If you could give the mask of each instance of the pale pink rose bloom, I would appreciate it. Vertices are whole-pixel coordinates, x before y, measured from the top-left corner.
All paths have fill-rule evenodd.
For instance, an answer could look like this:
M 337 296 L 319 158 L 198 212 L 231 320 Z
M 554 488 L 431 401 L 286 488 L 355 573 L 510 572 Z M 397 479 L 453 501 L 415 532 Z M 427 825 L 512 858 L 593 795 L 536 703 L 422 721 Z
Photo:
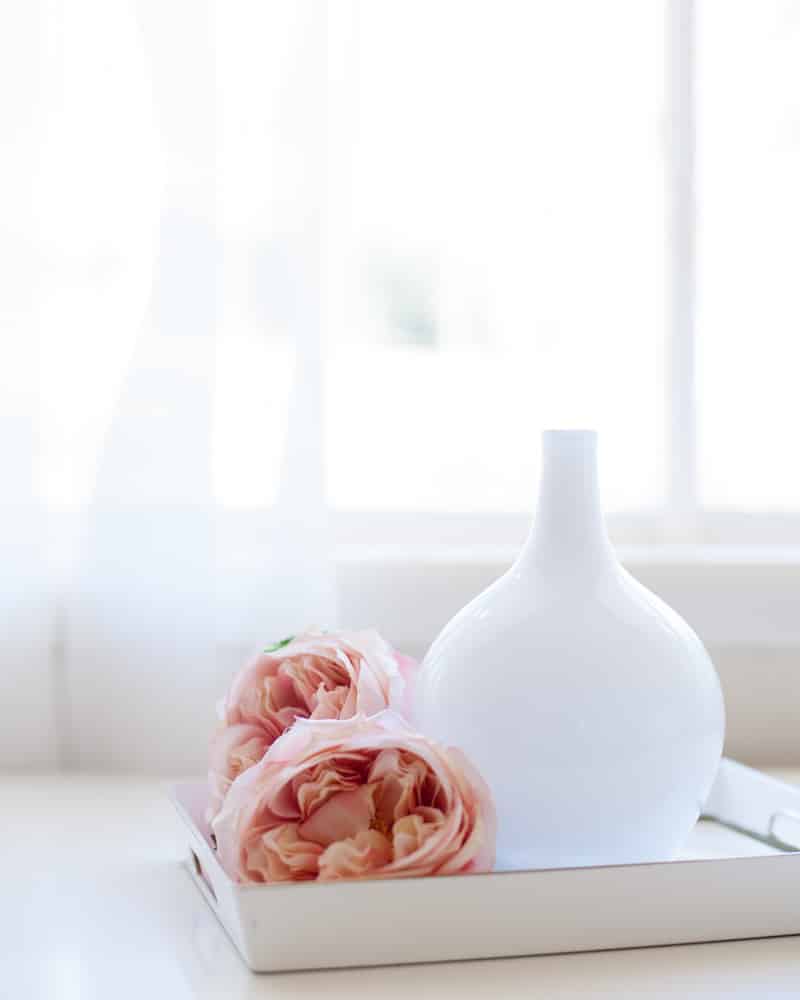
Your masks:
M 359 715 L 347 720 L 300 720 L 270 747 L 263 759 L 234 780 L 212 825 L 222 864 L 233 879 L 241 883 L 317 879 L 408 877 L 490 871 L 494 864 L 496 820 L 490 793 L 484 781 L 459 751 L 437 745 L 411 729 L 402 718 L 390 710 L 369 718 Z
M 390 707 L 404 714 L 410 711 L 410 682 L 416 670 L 416 661 L 397 652 L 374 630 L 355 632 L 324 632 L 308 630 L 275 649 L 258 655 L 235 677 L 220 710 L 222 725 L 212 741 L 209 776 L 210 798 L 209 819 L 216 813 L 232 780 L 259 760 L 267 748 L 299 718 L 326 719 L 347 719 L 358 713 L 371 715 Z

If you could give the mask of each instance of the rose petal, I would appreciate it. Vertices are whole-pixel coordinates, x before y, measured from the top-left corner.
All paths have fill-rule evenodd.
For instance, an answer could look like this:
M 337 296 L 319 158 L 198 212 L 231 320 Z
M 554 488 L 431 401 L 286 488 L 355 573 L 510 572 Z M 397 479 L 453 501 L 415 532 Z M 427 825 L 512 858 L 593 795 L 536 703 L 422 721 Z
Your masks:
M 362 781 L 361 770 L 349 766 L 346 759 L 336 760 L 336 766 L 319 765 L 310 772 L 298 775 L 293 784 L 296 799 L 303 819 L 307 819 L 336 793 L 358 788 Z
M 428 775 L 428 770 L 423 761 L 416 757 L 403 754 L 396 750 L 383 750 L 378 755 L 370 771 L 369 781 L 379 783 L 376 795 L 377 813 L 383 825 L 389 829 L 394 821 L 413 812 L 418 804 L 422 787 Z
M 305 839 L 327 846 L 337 841 L 352 837 L 358 833 L 369 829 L 375 815 L 374 792 L 373 786 L 365 785 L 359 788 L 334 794 L 304 822 L 300 828 L 300 834 Z
M 214 738 L 211 745 L 209 767 L 209 786 L 211 794 L 207 817 L 209 821 L 217 812 L 233 780 L 241 773 L 260 761 L 267 749 L 270 742 L 261 727 L 244 723 L 220 729 Z
M 319 858 L 319 880 L 325 880 L 364 877 L 386 866 L 392 859 L 392 847 L 387 837 L 375 829 L 358 832 L 354 837 L 331 844 Z
M 321 683 L 313 699 L 314 707 L 310 717 L 314 719 L 336 719 L 344 717 L 343 710 L 350 689 L 345 686 L 339 686 L 329 691 Z
M 253 880 L 267 882 L 312 879 L 318 875 L 318 862 L 323 850 L 319 845 L 305 841 L 298 835 L 298 824 L 289 823 L 274 828 L 258 836 L 247 846 L 245 866 L 248 874 Z
M 418 851 L 422 850 L 426 842 L 439 832 L 445 819 L 440 812 L 435 818 L 429 814 L 438 812 L 438 810 L 430 810 L 427 819 L 418 814 L 406 815 L 395 823 L 392 832 L 394 857 L 395 861 L 401 860 Z

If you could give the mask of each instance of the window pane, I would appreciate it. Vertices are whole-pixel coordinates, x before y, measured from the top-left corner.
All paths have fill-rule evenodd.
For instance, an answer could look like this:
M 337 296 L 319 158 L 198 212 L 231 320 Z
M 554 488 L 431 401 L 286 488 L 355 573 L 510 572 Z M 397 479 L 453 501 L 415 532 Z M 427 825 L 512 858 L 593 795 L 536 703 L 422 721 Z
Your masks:
M 562 3 L 363 0 L 348 6 L 351 23 L 339 26 L 331 61 L 331 327 L 326 370 L 328 489 L 331 502 L 343 508 L 512 511 L 529 509 L 535 487 L 539 431 L 542 426 L 593 426 L 601 429 L 605 499 L 614 510 L 658 505 L 664 491 L 664 163 L 663 148 L 664 12 L 660 4 L 574 0 Z
M 800 479 L 795 458 L 800 407 L 797 384 L 800 355 L 800 299 L 797 292 L 800 249 L 800 6 L 781 0 L 727 3 L 709 0 L 699 4 L 698 117 L 699 283 L 699 399 L 701 494 L 709 506 L 748 509 L 800 508 Z

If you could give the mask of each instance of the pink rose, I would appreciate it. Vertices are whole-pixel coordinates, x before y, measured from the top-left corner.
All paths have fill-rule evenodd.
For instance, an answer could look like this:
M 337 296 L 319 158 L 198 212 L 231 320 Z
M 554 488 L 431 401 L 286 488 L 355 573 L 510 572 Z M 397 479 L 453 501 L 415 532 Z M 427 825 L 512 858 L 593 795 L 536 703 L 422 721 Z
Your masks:
M 222 865 L 237 882 L 272 882 L 296 880 L 405 877 L 490 871 L 494 864 L 496 820 L 490 794 L 486 784 L 459 751 L 437 745 L 411 729 L 395 712 L 385 711 L 369 719 L 360 714 L 346 721 L 299 721 L 272 745 L 262 760 L 235 779 L 212 825 Z
M 374 630 L 358 632 L 305 632 L 257 656 L 235 678 L 221 708 L 222 726 L 212 741 L 210 756 L 209 785 L 211 794 L 209 819 L 217 812 L 231 782 L 241 773 L 259 761 L 268 747 L 299 718 L 326 719 L 347 719 L 358 713 L 371 715 L 390 707 L 406 713 L 409 709 L 410 686 L 406 686 L 416 669 L 415 661 L 397 652 Z

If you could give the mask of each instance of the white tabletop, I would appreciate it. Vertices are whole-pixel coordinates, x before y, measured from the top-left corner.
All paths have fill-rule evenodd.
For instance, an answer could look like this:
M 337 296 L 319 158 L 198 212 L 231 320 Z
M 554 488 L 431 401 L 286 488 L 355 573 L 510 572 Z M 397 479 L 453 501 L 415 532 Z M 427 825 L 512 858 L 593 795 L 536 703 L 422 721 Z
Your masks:
M 0 811 L 2 898 L 0 905 L 0 995 L 18 1000 L 111 1000 L 115 998 L 195 998 L 318 997 L 412 998 L 484 997 L 488 998 L 600 996 L 752 997 L 800 996 L 800 937 L 572 955 L 361 970 L 254 975 L 245 967 L 181 865 L 186 850 L 180 826 L 166 797 L 168 782 L 138 778 L 78 776 L 0 776 Z M 787 776 L 800 782 L 800 771 Z

